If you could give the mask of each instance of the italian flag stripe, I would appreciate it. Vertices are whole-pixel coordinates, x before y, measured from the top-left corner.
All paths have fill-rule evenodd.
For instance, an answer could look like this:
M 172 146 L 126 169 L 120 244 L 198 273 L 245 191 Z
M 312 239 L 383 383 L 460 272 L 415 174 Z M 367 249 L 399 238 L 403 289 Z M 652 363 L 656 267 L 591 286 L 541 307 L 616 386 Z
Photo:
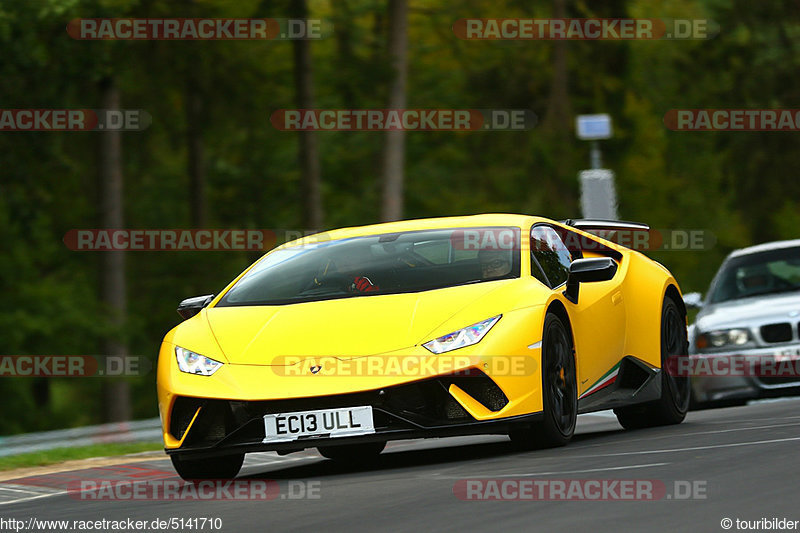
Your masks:
M 619 372 L 620 363 L 618 363 L 613 367 L 579 397 L 579 399 L 598 391 L 614 383 Z

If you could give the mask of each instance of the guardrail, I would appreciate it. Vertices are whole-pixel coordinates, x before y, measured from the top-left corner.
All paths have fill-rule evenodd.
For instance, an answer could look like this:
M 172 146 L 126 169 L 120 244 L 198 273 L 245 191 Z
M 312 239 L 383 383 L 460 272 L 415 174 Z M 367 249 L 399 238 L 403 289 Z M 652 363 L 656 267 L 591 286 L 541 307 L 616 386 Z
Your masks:
M 109 443 L 152 442 L 159 442 L 163 439 L 159 418 L 151 418 L 142 420 L 104 424 L 100 425 L 24 434 L 5 437 L 0 437 L 0 456 L 8 456 L 67 447 L 75 447 Z

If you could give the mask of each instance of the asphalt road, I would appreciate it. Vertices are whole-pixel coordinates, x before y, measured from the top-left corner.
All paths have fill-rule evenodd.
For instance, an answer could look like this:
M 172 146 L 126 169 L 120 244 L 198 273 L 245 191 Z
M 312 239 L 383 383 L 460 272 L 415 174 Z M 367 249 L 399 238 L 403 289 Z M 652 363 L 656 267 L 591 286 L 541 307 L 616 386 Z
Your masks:
M 346 468 L 310 452 L 282 457 L 272 454 L 250 454 L 240 477 L 251 480 L 276 480 L 281 494 L 269 501 L 86 501 L 64 491 L 64 484 L 75 479 L 147 479 L 159 476 L 175 479 L 168 462 L 162 460 L 60 474 L 0 484 L 0 517 L 4 519 L 106 520 L 144 520 L 201 517 L 220 518 L 224 532 L 309 530 L 330 532 L 371 530 L 406 531 L 724 531 L 720 522 L 726 517 L 734 521 L 731 531 L 737 531 L 736 519 L 753 521 L 765 518 L 800 520 L 800 398 L 755 403 L 742 407 L 692 412 L 682 425 L 625 432 L 608 412 L 581 416 L 574 441 L 565 448 L 524 452 L 514 451 L 505 437 L 475 437 L 391 443 L 377 463 L 369 468 Z M 558 499 L 549 501 L 466 501 L 457 497 L 453 486 L 465 486 L 465 479 L 483 480 L 471 494 L 490 495 L 488 479 L 540 481 L 539 486 Z M 596 480 L 609 487 L 609 480 L 632 480 L 662 489 L 649 493 L 658 499 L 619 501 L 621 490 L 610 489 L 608 501 L 561 498 L 556 480 L 574 486 L 574 480 Z M 311 491 L 313 498 L 299 498 L 301 491 Z

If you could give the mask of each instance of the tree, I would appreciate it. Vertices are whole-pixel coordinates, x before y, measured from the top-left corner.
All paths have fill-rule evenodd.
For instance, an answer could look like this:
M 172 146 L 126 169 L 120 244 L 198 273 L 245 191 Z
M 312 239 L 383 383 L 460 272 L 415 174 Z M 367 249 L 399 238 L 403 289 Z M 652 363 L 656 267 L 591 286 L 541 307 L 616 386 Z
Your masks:
M 119 131 L 109 130 L 99 134 L 99 184 L 101 207 L 101 227 L 108 229 L 124 227 L 124 202 L 121 135 Z M 126 343 L 121 337 L 121 330 L 125 324 L 127 307 L 125 264 L 125 251 L 107 251 L 102 255 L 101 280 L 101 300 L 110 316 L 110 322 L 116 327 L 103 341 L 103 351 L 106 356 L 126 356 L 128 351 Z M 121 380 L 108 380 L 103 387 L 104 415 L 105 421 L 125 421 L 131 419 L 131 408 L 129 384 Z M 111 110 L 120 108 L 120 98 L 119 91 L 112 76 L 107 76 L 100 81 L 102 109 Z
M 321 191 L 321 172 L 317 139 L 315 131 L 300 131 L 298 158 L 301 169 L 301 189 L 303 208 L 303 223 L 307 229 L 322 229 L 324 215 Z M 302 109 L 314 109 L 315 105 L 313 93 L 314 88 L 310 41 L 306 39 L 297 39 L 293 41 L 295 87 L 297 106 Z M 308 18 L 308 12 L 306 0 L 291 0 L 290 10 L 293 18 L 303 20 Z
M 393 130 L 386 133 L 382 166 L 382 205 L 381 216 L 384 221 L 398 220 L 403 217 L 404 200 L 405 146 L 405 132 L 401 130 Z M 408 39 L 407 35 L 408 25 L 408 9 L 407 0 L 389 0 L 389 54 L 394 76 L 390 88 L 389 109 L 402 109 L 406 107 L 408 68 Z
M 203 102 L 202 96 L 195 76 L 188 75 L 184 96 L 185 100 L 186 133 L 187 153 L 187 168 L 189 176 L 190 192 L 190 213 L 192 226 L 196 228 L 202 228 L 206 226 L 208 221 L 206 193 L 206 170 L 204 157 L 204 146 L 202 134 Z
M 546 125 L 564 137 L 568 134 L 572 115 L 569 97 L 569 84 L 567 60 L 567 42 L 563 40 L 557 40 L 553 42 L 552 69 L 550 92 L 547 111 L 544 119 Z M 553 18 L 562 19 L 566 17 L 566 0 L 554 0 L 553 6 Z

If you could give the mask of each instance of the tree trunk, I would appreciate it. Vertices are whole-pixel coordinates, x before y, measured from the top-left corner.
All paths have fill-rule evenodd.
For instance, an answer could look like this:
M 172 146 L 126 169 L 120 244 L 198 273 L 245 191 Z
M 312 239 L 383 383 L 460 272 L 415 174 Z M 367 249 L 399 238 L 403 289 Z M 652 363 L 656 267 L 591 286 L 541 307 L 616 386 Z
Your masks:
M 99 189 L 101 205 L 101 227 L 105 229 L 124 228 L 123 200 L 124 196 L 121 154 L 121 132 L 109 130 L 99 134 Z M 125 251 L 109 251 L 101 254 L 101 300 L 109 315 L 113 332 L 103 342 L 103 351 L 106 356 L 127 356 L 127 346 L 120 333 L 125 324 L 127 302 L 126 298 Z M 129 420 L 131 416 L 131 404 L 129 384 L 125 381 L 106 379 L 103 385 L 104 419 L 109 422 Z M 102 109 L 119 109 L 119 90 L 112 79 L 106 78 L 100 82 Z
M 312 131 L 300 131 L 299 136 L 299 162 L 301 170 L 301 190 L 303 206 L 303 221 L 305 228 L 314 230 L 322 229 L 324 214 L 321 193 L 321 172 L 316 132 Z M 314 109 L 315 105 L 313 94 L 313 69 L 311 59 L 310 40 L 297 39 L 293 41 L 296 98 L 297 104 L 300 109 Z M 301 19 L 308 19 L 306 0 L 291 0 L 290 10 L 292 18 Z
M 382 175 L 382 194 L 381 217 L 384 222 L 402 219 L 404 206 L 405 131 L 387 131 L 385 142 Z M 407 0 L 389 0 L 389 54 L 394 76 L 390 88 L 389 109 L 402 109 L 406 107 L 408 67 L 408 54 L 407 19 L 408 11 Z
M 354 16 L 347 0 L 337 0 L 337 7 L 338 14 L 335 20 L 334 26 L 336 29 L 335 34 L 340 72 L 338 85 L 338 89 L 345 107 L 349 109 L 355 107 L 357 99 L 355 93 L 354 88 L 358 82 L 352 75 L 355 54 L 353 50 L 352 33 L 351 34 L 352 27 L 350 23 L 354 18 Z
M 190 185 L 190 209 L 191 223 L 194 228 L 205 228 L 207 224 L 206 179 L 206 170 L 204 158 L 204 146 L 202 136 L 202 116 L 203 110 L 202 97 L 194 76 L 189 76 L 187 80 L 185 96 L 186 123 L 187 127 L 186 137 L 187 147 L 187 167 Z
M 373 12 L 372 30 L 370 46 L 371 52 L 370 59 L 370 63 L 376 67 L 383 65 L 383 59 L 385 50 L 384 29 L 384 20 L 383 13 L 377 10 Z
M 544 121 L 544 125 L 554 131 L 565 134 L 570 131 L 572 115 L 568 90 L 567 42 L 563 40 L 555 40 L 553 44 L 553 68 L 548 106 Z M 566 18 L 566 0 L 554 0 L 554 6 L 553 17 L 559 19 Z

